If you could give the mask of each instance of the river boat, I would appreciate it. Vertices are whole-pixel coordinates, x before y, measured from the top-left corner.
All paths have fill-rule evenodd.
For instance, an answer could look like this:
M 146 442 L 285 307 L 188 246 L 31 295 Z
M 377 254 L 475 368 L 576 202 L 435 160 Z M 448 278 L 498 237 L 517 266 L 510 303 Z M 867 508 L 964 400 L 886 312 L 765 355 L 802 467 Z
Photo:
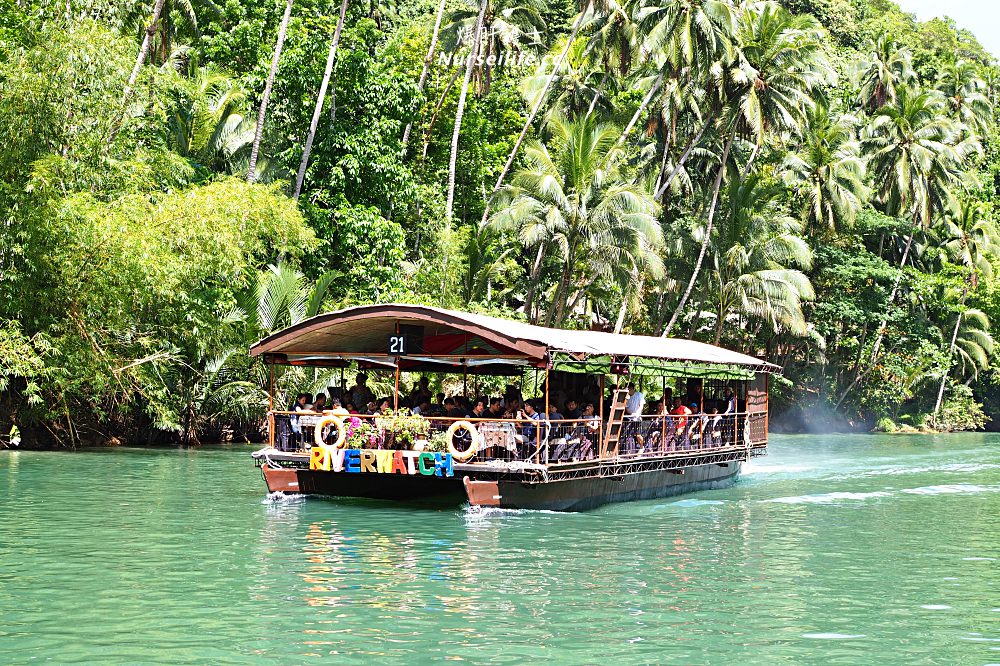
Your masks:
M 388 304 L 353 307 L 312 317 L 261 340 L 249 350 L 270 366 L 272 404 L 268 416 L 268 445 L 252 454 L 270 493 L 389 499 L 405 502 L 438 499 L 485 507 L 582 511 L 608 503 L 657 498 L 732 483 L 749 457 L 766 453 L 768 437 L 768 378 L 781 368 L 752 356 L 690 340 L 550 328 L 476 314 L 411 304 Z M 330 387 L 333 394 L 344 391 L 344 367 L 381 372 L 393 382 L 397 402 L 401 373 L 447 373 L 461 376 L 465 387 L 483 377 L 507 377 L 515 389 L 527 379 L 544 403 L 544 415 L 512 414 L 510 418 L 382 415 L 289 411 L 273 407 L 275 367 L 285 365 L 340 370 L 340 387 Z M 693 413 L 628 414 L 626 382 L 681 395 Z M 570 418 L 548 418 L 558 397 L 593 395 L 595 414 Z

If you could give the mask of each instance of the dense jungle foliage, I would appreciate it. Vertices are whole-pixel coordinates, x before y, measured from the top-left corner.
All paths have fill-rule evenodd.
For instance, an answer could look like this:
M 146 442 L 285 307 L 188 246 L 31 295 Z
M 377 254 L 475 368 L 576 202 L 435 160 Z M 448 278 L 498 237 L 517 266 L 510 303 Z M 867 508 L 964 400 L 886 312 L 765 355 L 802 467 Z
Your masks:
M 786 367 L 772 399 L 786 424 L 855 427 L 981 428 L 1000 408 L 1000 376 L 990 323 L 1000 318 L 997 211 L 1000 164 L 996 108 L 1000 68 L 972 36 L 945 19 L 919 23 L 888 0 L 581 0 L 577 3 L 534 0 L 139 0 L 0 0 L 0 443 L 196 442 L 230 431 L 252 434 L 267 408 L 267 370 L 247 357 L 246 346 L 270 332 L 323 310 L 355 303 L 409 301 L 480 311 L 557 326 L 696 338 L 759 355 Z M 277 385 L 291 392 L 326 385 L 326 378 L 300 369 L 279 373 Z

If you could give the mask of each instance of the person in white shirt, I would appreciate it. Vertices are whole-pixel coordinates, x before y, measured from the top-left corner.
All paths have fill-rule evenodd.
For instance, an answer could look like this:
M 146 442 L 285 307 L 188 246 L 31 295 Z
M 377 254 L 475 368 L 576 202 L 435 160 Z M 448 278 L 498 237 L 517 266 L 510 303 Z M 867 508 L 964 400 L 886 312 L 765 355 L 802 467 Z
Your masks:
M 641 418 L 642 412 L 644 405 L 644 394 L 637 390 L 634 383 L 629 383 L 627 387 L 629 397 L 626 402 L 626 416 L 637 419 Z

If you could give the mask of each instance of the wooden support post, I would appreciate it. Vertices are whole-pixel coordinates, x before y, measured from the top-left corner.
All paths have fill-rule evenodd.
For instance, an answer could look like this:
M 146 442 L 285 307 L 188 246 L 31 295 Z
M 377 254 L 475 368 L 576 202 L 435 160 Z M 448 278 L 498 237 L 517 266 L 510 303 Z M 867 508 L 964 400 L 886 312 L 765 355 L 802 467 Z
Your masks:
M 764 407 L 765 411 L 764 420 L 764 433 L 765 447 L 769 439 L 769 375 L 765 374 L 764 388 L 765 392 L 765 400 Z
M 605 426 L 603 417 L 604 415 L 604 403 L 605 381 L 605 376 L 602 372 L 599 379 L 599 438 L 598 455 L 599 459 L 603 459 L 605 451 L 605 439 L 604 434 Z
M 394 413 L 398 413 L 399 405 L 399 393 L 400 371 L 400 357 L 397 355 L 395 359 L 395 387 L 393 399 L 393 407 Z M 395 334 L 399 337 L 400 329 L 398 321 L 395 325 Z
M 545 414 L 546 420 L 550 414 L 549 393 L 549 371 L 546 367 L 544 379 L 545 391 Z
M 666 452 L 666 425 L 667 421 L 666 416 L 670 410 L 666 402 L 665 387 L 666 389 L 666 380 L 665 376 L 661 376 L 661 391 L 660 412 L 659 417 L 661 420 L 661 435 L 660 446 L 661 452 Z
M 395 370 L 395 378 L 394 405 L 394 412 L 398 412 L 399 406 L 399 395 L 400 375 L 399 358 L 398 355 L 396 359 Z
M 274 411 L 274 366 L 273 361 L 269 365 L 269 385 L 268 389 L 269 399 L 269 411 Z
M 273 361 L 269 365 L 269 385 L 268 389 L 269 399 L 268 428 L 268 437 L 269 447 L 274 448 L 275 438 L 275 421 L 273 412 L 274 410 L 274 366 Z

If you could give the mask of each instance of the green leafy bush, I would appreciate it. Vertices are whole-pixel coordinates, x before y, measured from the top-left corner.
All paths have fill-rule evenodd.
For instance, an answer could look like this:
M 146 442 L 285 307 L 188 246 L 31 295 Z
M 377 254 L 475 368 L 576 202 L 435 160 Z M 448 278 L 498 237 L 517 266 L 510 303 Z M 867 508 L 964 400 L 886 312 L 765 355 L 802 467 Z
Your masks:
M 876 432 L 892 433 L 897 431 L 898 429 L 897 425 L 888 417 L 883 417 L 878 420 L 873 430 Z

